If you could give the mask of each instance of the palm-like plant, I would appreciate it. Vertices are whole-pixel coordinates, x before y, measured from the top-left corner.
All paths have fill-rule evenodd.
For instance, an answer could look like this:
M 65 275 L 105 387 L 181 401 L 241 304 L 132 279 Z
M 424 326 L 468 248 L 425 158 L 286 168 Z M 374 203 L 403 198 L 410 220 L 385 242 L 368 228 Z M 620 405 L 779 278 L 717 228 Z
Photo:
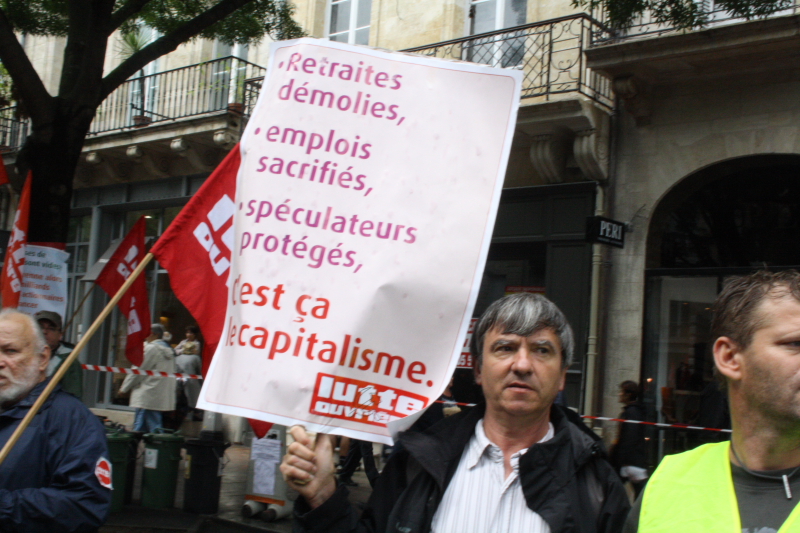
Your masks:
M 153 40 L 153 31 L 149 28 L 140 24 L 134 24 L 123 29 L 118 46 L 117 53 L 121 60 L 124 61 L 143 49 Z M 144 68 L 139 70 L 138 86 L 139 84 L 139 100 L 138 111 L 142 116 L 145 112 L 145 73 Z

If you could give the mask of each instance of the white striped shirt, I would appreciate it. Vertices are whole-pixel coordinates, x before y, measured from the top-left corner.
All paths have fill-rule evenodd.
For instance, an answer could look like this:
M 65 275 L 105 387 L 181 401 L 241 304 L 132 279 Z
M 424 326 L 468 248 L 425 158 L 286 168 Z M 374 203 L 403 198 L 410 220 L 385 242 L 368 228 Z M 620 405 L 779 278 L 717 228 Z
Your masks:
M 550 533 L 549 527 L 542 517 L 528 508 L 523 494 L 519 477 L 519 459 L 528 449 L 524 449 L 511 456 L 512 473 L 505 479 L 503 451 L 486 437 L 482 419 L 476 425 L 475 432 L 463 453 L 456 471 L 433 518 L 431 533 L 488 533 L 492 532 L 515 533 Z M 553 437 L 554 429 L 551 423 L 547 434 L 538 442 L 545 442 Z

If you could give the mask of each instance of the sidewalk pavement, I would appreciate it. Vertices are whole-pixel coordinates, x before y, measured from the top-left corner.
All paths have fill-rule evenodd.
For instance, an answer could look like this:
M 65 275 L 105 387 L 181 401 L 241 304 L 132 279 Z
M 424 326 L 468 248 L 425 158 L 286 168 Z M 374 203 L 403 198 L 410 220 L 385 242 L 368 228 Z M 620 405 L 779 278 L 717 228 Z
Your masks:
M 150 509 L 138 505 L 141 489 L 141 456 L 138 461 L 134 487 L 133 500 L 137 505 L 127 505 L 121 512 L 111 514 L 105 525 L 99 529 L 99 533 L 175 533 L 179 532 L 198 533 L 219 533 L 256 532 L 291 533 L 291 517 L 273 522 L 266 522 L 260 518 L 244 518 L 240 512 L 244 503 L 245 488 L 250 449 L 241 445 L 234 445 L 226 450 L 226 457 L 229 461 L 224 468 L 221 485 L 219 510 L 216 515 L 199 515 L 183 512 L 184 484 L 184 471 L 185 461 L 181 459 L 174 509 Z M 371 492 L 366 476 L 362 471 L 357 471 L 352 479 L 360 485 L 350 489 L 350 501 L 358 505 L 366 502 Z

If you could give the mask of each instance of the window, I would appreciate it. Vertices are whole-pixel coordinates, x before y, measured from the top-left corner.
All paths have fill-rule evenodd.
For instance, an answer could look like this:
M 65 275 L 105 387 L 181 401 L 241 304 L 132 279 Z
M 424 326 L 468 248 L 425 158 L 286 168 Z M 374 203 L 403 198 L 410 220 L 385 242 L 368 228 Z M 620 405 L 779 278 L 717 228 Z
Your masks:
M 80 283 L 80 279 L 86 274 L 90 239 L 91 215 L 71 217 L 69 222 L 68 241 L 66 250 L 70 255 L 67 261 L 68 277 L 68 305 L 63 320 L 65 340 L 76 342 L 81 334 L 80 327 L 81 318 L 71 319 L 78 310 L 78 304 L 82 302 L 87 290 L 92 290 L 89 283 Z
M 211 63 L 212 67 L 211 76 L 208 93 L 209 99 L 208 110 L 218 110 L 225 109 L 229 103 L 243 102 L 243 88 L 244 82 L 248 75 L 248 65 L 247 60 L 250 48 L 246 45 L 237 44 L 231 45 L 216 40 L 214 47 L 214 54 L 215 60 Z
M 471 0 L 469 15 L 469 29 L 470 35 L 478 35 L 525 24 L 527 15 L 527 0 Z M 477 39 L 464 46 L 464 59 L 468 61 L 503 67 L 511 67 L 520 66 L 523 62 L 525 50 L 525 37 L 519 32 L 510 32 Z
M 527 13 L 527 0 L 471 0 L 470 13 L 470 34 L 474 35 L 525 24 Z
M 147 117 L 149 121 L 155 120 L 158 115 L 160 101 L 159 94 L 159 77 L 154 75 L 159 72 L 159 60 L 156 59 L 145 66 L 129 79 L 136 81 L 129 85 L 130 122 L 136 123 L 135 116 Z M 129 57 L 141 50 L 161 36 L 157 31 L 145 25 L 141 24 L 136 32 L 121 42 L 120 53 L 123 58 Z
M 369 44 L 369 35 L 372 0 L 331 0 L 330 4 L 328 36 L 333 41 L 365 45 Z
M 146 276 L 151 315 L 151 323 L 161 323 L 172 336 L 170 343 L 174 346 L 183 338 L 186 326 L 197 324 L 192 316 L 177 298 L 171 288 L 167 271 L 157 261 L 152 261 L 142 275 Z M 182 207 L 169 207 L 145 210 L 129 211 L 120 216 L 115 225 L 114 235 L 122 239 L 141 215 L 146 217 L 146 238 L 151 240 L 149 246 L 164 232 L 180 211 Z M 127 341 L 127 321 L 122 313 L 116 308 L 106 332 L 105 359 L 99 364 L 127 368 L 131 366 L 125 355 L 125 349 Z M 124 374 L 104 373 L 98 388 L 96 406 L 128 406 L 129 394 L 118 393 L 124 378 Z

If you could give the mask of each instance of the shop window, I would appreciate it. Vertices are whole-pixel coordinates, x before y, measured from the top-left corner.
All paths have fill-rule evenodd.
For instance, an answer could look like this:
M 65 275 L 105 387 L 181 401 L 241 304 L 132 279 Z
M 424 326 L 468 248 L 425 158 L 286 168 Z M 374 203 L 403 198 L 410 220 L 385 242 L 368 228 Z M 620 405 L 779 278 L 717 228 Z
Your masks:
M 80 280 L 87 271 L 87 266 L 91 226 L 91 215 L 70 218 L 68 232 L 68 243 L 65 249 L 70 255 L 67 261 L 68 281 L 68 297 L 66 315 L 63 319 L 64 325 L 64 339 L 69 342 L 75 342 L 82 331 L 70 319 L 75 313 L 87 290 L 91 288 L 88 283 L 81 283 Z
M 151 315 L 151 323 L 161 323 L 171 336 L 170 343 L 175 347 L 184 337 L 185 327 L 197 324 L 191 315 L 177 298 L 171 288 L 168 273 L 154 259 L 148 266 L 143 275 L 146 276 Z M 160 235 L 164 232 L 180 211 L 182 207 L 169 207 L 171 208 L 130 211 L 120 217 L 120 224 L 115 237 L 124 237 L 140 217 L 144 216 L 146 220 L 147 247 L 152 246 Z M 108 334 L 108 344 L 106 365 L 127 368 L 131 366 L 125 355 L 125 350 L 127 339 L 127 323 L 124 316 L 117 308 L 112 315 L 112 325 Z M 103 384 L 99 389 L 98 404 L 128 405 L 129 395 L 118 393 L 125 375 L 121 374 L 107 374 Z
M 800 267 L 800 249 L 786 244 L 800 240 L 800 209 L 796 200 L 800 197 L 800 157 L 773 155 L 735 159 L 708 167 L 678 183 L 658 204 L 651 219 L 648 238 L 642 372 L 643 398 L 650 421 L 713 428 L 730 428 L 726 396 L 715 371 L 712 353 L 713 340 L 710 329 L 712 305 L 729 276 L 747 274 L 757 269 L 768 268 L 774 271 Z M 704 443 L 728 439 L 728 434 L 710 431 L 650 428 L 649 458 L 654 466 L 663 455 L 684 451 Z
M 533 292 L 545 294 L 546 243 L 542 242 L 535 243 L 494 243 L 490 248 L 474 313 L 476 317 L 481 315 L 492 302 L 508 294 L 519 292 Z
M 800 241 L 800 183 L 798 166 L 776 165 L 754 171 L 744 170 L 714 181 L 685 197 L 669 213 L 656 213 L 652 230 L 654 237 L 660 240 L 659 264 L 653 266 L 664 268 L 702 268 L 775 266 L 800 264 L 800 247 L 786 245 Z
M 365 45 L 369 45 L 369 37 L 372 0 L 331 0 L 329 8 L 328 36 L 330 40 L 344 43 Z
M 718 428 L 730 428 L 727 405 L 714 368 L 711 333 L 711 308 L 725 276 L 659 276 L 649 278 L 646 350 L 649 354 L 643 365 L 643 398 L 653 418 L 660 422 Z M 728 439 L 725 433 L 669 429 L 651 433 L 652 458 L 687 450 L 704 443 Z

